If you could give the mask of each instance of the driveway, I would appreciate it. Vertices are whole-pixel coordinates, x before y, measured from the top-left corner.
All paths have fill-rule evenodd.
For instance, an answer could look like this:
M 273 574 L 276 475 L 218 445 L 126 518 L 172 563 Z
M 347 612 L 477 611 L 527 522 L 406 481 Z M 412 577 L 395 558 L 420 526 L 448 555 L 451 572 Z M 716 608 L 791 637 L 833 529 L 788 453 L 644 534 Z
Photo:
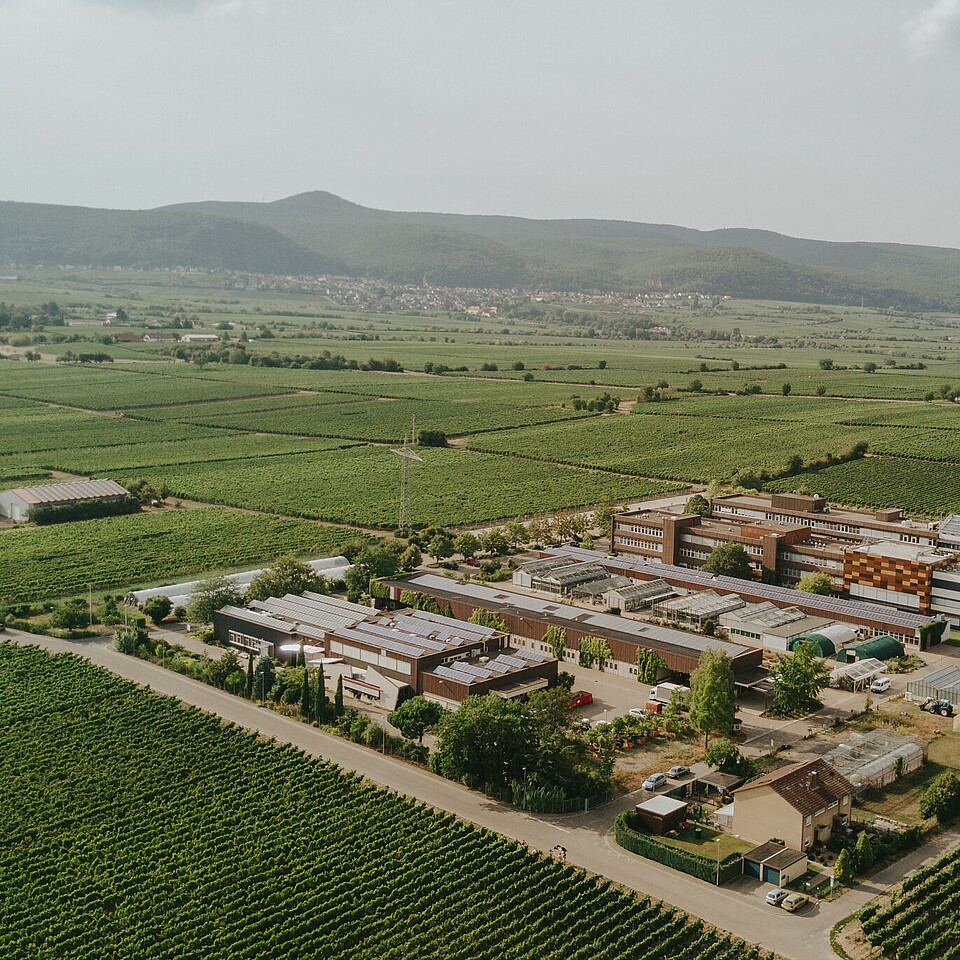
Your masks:
M 592 812 L 561 816 L 533 815 L 518 811 L 407 763 L 341 739 L 145 661 L 126 656 L 102 644 L 80 644 L 10 631 L 10 639 L 18 643 L 35 644 L 52 652 L 74 652 L 126 678 L 216 714 L 228 721 L 296 746 L 381 784 L 546 852 L 560 842 L 566 847 L 568 861 L 640 892 L 665 901 L 734 934 L 794 960 L 820 960 L 831 955 L 828 932 L 834 924 L 913 869 L 960 841 L 960 833 L 947 833 L 908 857 L 902 866 L 894 866 L 831 904 L 816 904 L 793 915 L 766 905 L 755 889 L 736 885 L 718 888 L 625 851 L 616 844 L 612 832 L 615 814 L 637 802 L 636 796 L 625 797 Z

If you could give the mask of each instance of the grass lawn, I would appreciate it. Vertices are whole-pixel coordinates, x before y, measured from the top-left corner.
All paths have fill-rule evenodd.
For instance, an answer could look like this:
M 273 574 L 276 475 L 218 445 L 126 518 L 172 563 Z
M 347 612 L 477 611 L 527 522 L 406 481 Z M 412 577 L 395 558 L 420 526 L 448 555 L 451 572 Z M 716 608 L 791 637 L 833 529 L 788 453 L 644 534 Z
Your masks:
M 918 807 L 920 798 L 932 779 L 945 770 L 945 766 L 934 760 L 928 760 L 918 771 L 880 790 L 872 790 L 866 795 L 855 802 L 853 813 L 854 818 L 868 820 L 876 816 L 883 816 L 911 825 L 918 825 L 924 822 L 919 813 Z
M 928 749 L 928 759 L 942 766 L 960 770 L 960 733 L 951 731 L 930 742 Z
M 691 824 L 675 835 L 667 835 L 657 838 L 667 844 L 682 849 L 693 854 L 713 859 L 717 857 L 717 838 L 720 837 L 720 856 L 721 860 L 731 853 L 744 853 L 754 849 L 756 845 L 705 826 L 701 826 L 701 835 L 699 839 L 695 838 L 695 827 Z

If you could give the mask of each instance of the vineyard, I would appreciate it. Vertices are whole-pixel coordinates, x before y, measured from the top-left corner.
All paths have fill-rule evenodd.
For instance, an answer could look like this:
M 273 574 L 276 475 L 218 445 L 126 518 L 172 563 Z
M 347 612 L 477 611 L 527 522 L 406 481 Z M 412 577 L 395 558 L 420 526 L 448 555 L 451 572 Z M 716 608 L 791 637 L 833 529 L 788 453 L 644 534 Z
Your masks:
M 272 457 L 277 455 L 337 449 L 351 445 L 350 441 L 333 439 L 254 435 L 246 432 L 234 433 L 223 431 L 212 437 L 176 441 L 169 440 L 152 443 L 74 448 L 37 454 L 36 459 L 56 468 L 78 473 L 89 474 L 138 469 L 154 472 L 156 468 L 223 461 L 249 461 L 257 457 Z
M 385 448 L 365 446 L 340 450 L 272 457 L 251 461 L 231 461 L 113 474 L 121 483 L 143 476 L 155 486 L 165 482 L 174 496 L 291 515 L 378 526 L 396 525 L 400 460 Z M 608 496 L 613 501 L 656 493 L 671 488 L 665 484 L 647 481 L 453 449 L 420 448 L 423 463 L 414 464 L 410 472 L 410 509 L 413 522 L 453 525 L 480 522 L 596 503 Z
M 450 435 L 496 430 L 589 415 L 571 408 L 528 406 L 487 401 L 436 401 L 386 398 L 361 400 L 354 397 L 341 397 L 341 402 L 331 402 L 326 397 L 288 397 L 285 406 L 258 411 L 234 413 L 218 412 L 211 414 L 204 405 L 182 408 L 185 421 L 228 428 L 299 435 L 337 437 L 386 443 L 397 442 L 410 433 L 412 420 L 415 416 L 417 429 L 438 430 Z M 228 404 L 218 404 L 222 411 Z
M 624 960 L 748 960 L 762 953 L 656 901 L 639 898 L 555 860 L 530 854 L 519 844 L 371 785 L 287 746 L 280 746 L 125 682 L 76 658 L 4 644 L 0 646 L 0 886 L 0 956 L 81 960 L 201 957 L 211 960 L 353 957 L 359 960 Z
M 177 375 L 177 368 L 168 368 L 166 377 L 142 378 L 136 368 L 98 369 L 94 371 L 74 368 L 38 370 L 32 367 L 5 370 L 0 393 L 9 396 L 98 410 L 128 409 L 223 398 L 233 396 L 242 397 L 260 393 L 279 393 L 280 388 L 263 385 L 255 387 L 240 383 L 234 384 Z
M 871 429 L 798 423 L 786 430 L 781 422 L 672 415 L 668 404 L 661 411 L 578 421 L 477 436 L 467 442 L 471 449 L 561 462 L 579 466 L 618 470 L 642 476 L 659 477 L 698 482 L 729 478 L 743 468 L 781 469 L 795 453 L 807 460 L 843 450 L 871 437 Z
M 873 946 L 881 948 L 884 956 L 901 960 L 957 960 L 960 956 L 960 931 L 957 927 L 956 915 L 960 902 L 960 849 L 955 849 L 909 876 L 887 906 L 880 908 L 876 903 L 866 906 L 859 915 L 864 934 Z
M 768 483 L 765 487 L 770 490 L 800 490 L 821 494 L 831 500 L 848 505 L 875 507 L 899 507 L 911 513 L 933 516 L 960 511 L 960 465 L 939 463 L 889 456 L 877 456 L 828 468 L 815 473 Z
M 288 551 L 313 557 L 338 553 L 344 543 L 357 538 L 357 531 L 283 517 L 249 514 L 217 507 L 96 519 L 43 527 L 22 526 L 0 529 L 0 599 L 24 601 L 86 592 L 88 585 L 99 589 L 149 583 L 175 576 L 207 573 L 214 570 L 243 567 L 263 561 L 271 562 Z

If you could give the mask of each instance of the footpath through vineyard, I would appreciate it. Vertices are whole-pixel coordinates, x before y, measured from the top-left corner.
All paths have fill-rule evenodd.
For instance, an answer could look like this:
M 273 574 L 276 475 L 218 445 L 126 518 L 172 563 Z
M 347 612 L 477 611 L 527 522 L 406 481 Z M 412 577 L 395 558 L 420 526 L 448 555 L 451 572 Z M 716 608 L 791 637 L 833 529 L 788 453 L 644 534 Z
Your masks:
M 219 715 L 224 719 L 320 756 L 392 789 L 546 852 L 560 842 L 568 851 L 568 861 L 651 896 L 662 899 L 717 926 L 793 960 L 821 960 L 833 954 L 828 941 L 831 927 L 918 866 L 960 842 L 960 833 L 952 830 L 832 903 L 817 904 L 801 914 L 789 915 L 765 906 L 762 898 L 731 887 L 716 889 L 696 879 L 623 851 L 609 835 L 616 812 L 636 802 L 632 797 L 590 813 L 559 817 L 533 816 L 498 803 L 406 763 L 321 732 L 313 728 L 144 661 L 124 656 L 105 644 L 81 644 L 11 632 L 14 642 L 35 644 L 54 652 L 68 651 L 80 654 L 120 675 Z

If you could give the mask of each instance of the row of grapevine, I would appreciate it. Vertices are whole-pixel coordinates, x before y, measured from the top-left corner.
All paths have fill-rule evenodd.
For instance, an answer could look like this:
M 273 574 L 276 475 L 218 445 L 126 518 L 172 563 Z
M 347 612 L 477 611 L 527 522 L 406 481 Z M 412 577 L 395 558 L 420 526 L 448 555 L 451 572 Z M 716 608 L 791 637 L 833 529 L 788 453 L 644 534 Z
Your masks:
M 955 920 L 960 904 L 960 849 L 955 849 L 908 877 L 883 909 L 872 903 L 861 911 L 860 919 L 863 932 L 871 944 L 880 948 L 885 956 L 901 960 L 956 960 L 960 955 L 960 933 Z
M 120 680 L 75 657 L 0 643 L 0 956 L 85 958 L 263 958 L 323 957 L 551 960 L 751 960 L 761 953 L 674 910 L 527 851 L 521 845 L 371 785 L 287 746 L 277 745 Z
M 0 598 L 21 601 L 86 592 L 88 584 L 97 589 L 155 582 L 166 578 L 270 562 L 286 552 L 318 556 L 338 553 L 345 543 L 358 537 L 357 531 L 284 517 L 247 513 L 216 507 L 95 519 L 45 527 L 17 527 L 0 530 Z
M 814 473 L 772 482 L 766 485 L 769 490 L 788 490 L 802 488 L 845 504 L 879 507 L 899 507 L 909 512 L 933 516 L 960 511 L 960 465 L 889 456 L 877 456 L 832 467 Z
M 273 457 L 250 461 L 227 461 L 180 467 L 162 466 L 144 475 L 155 487 L 164 482 L 176 497 L 360 525 L 389 526 L 396 523 L 396 499 L 388 492 L 397 489 L 399 475 L 398 458 L 382 447 L 365 446 L 333 451 Z M 463 450 L 431 448 L 418 451 L 424 461 L 411 467 L 410 502 L 413 522 L 455 525 L 526 515 L 596 503 L 606 497 L 617 500 L 653 494 L 670 488 L 667 484 L 489 455 Z M 145 473 L 141 470 L 114 473 L 119 482 L 134 480 Z

